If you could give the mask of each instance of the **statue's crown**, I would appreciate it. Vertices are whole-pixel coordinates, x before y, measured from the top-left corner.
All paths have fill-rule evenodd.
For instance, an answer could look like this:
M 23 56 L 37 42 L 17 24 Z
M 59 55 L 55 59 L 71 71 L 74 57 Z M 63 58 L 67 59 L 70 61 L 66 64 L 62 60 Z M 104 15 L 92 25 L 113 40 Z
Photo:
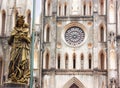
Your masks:
M 24 20 L 25 17 L 22 15 L 18 15 L 17 20 Z

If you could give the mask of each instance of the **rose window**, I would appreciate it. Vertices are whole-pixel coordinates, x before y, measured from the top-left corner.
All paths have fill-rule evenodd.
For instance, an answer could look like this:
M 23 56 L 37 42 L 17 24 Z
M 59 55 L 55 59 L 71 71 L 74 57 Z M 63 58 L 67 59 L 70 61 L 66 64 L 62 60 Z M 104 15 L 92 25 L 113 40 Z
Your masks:
M 65 33 L 65 39 L 67 43 L 73 46 L 78 46 L 83 42 L 85 38 L 85 34 L 83 30 L 79 27 L 74 26 L 74 27 L 69 28 Z

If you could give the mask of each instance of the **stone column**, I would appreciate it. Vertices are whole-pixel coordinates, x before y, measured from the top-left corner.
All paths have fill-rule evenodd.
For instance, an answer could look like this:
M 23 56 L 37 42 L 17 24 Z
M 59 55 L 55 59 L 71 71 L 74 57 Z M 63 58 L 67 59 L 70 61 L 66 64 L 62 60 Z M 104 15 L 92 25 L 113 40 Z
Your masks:
M 65 69 L 65 58 L 64 54 L 62 54 L 61 59 L 61 69 Z
M 89 16 L 89 2 L 86 2 L 86 15 Z
M 72 54 L 68 54 L 69 57 L 68 62 L 68 69 L 73 69 L 73 59 Z

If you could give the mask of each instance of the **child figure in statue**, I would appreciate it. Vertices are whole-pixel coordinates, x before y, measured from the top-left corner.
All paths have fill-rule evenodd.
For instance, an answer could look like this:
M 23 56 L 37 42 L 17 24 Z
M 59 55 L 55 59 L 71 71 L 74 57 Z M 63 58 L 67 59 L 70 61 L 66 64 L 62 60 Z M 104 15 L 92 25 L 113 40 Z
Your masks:
M 29 66 L 29 62 L 28 58 L 30 49 L 30 40 L 29 29 L 28 24 L 25 24 L 24 20 L 24 16 L 18 16 L 16 23 L 16 25 L 13 30 L 11 34 L 9 41 L 8 39 L 8 44 L 12 46 L 12 47 L 10 55 L 10 61 L 9 68 L 8 79 L 10 82 L 23 83 L 28 83 L 28 79 L 30 76 Z

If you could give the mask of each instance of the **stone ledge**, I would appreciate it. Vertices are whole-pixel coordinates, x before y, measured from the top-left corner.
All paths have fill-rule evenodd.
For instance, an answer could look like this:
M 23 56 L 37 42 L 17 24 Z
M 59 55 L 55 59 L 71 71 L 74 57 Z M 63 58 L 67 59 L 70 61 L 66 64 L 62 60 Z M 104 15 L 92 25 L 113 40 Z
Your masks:
M 72 74 L 77 75 L 96 75 L 94 74 L 101 75 L 107 75 L 107 70 L 64 70 L 58 69 L 60 70 L 54 70 L 54 73 L 57 75 L 74 75 Z M 50 75 L 53 71 L 52 72 L 49 68 L 49 70 L 43 70 L 43 75 Z
M 14 83 L 5 83 L 3 87 L 4 88 L 28 88 L 28 85 L 24 84 Z

